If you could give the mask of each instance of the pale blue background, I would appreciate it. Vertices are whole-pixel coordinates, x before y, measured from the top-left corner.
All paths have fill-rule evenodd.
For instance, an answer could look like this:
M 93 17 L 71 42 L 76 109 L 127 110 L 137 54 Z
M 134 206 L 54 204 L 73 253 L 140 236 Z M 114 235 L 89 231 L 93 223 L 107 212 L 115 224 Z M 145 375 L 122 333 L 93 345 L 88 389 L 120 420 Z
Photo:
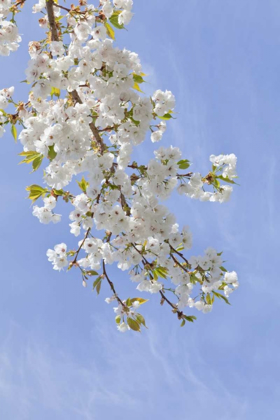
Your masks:
M 180 224 L 189 224 L 194 234 L 194 253 L 201 253 L 209 244 L 224 252 L 228 268 L 238 271 L 241 287 L 231 298 L 231 308 L 218 300 L 211 315 L 199 315 L 197 322 L 182 328 L 167 306 L 160 307 L 157 295 L 142 309 L 150 328 L 141 334 L 120 334 L 115 330 L 113 309 L 103 299 L 110 294 L 105 286 L 98 299 L 89 288 L 83 289 L 78 271 L 55 273 L 45 257 L 46 250 L 63 241 L 73 246 L 75 241 L 68 232 L 67 208 L 61 205 L 60 210 L 65 216 L 61 225 L 42 226 L 31 214 L 30 202 L 26 198 L 25 186 L 40 181 L 41 174 L 29 175 L 29 167 L 18 166 L 20 145 L 15 145 L 10 134 L 1 139 L 0 189 L 1 193 L 1 236 L 0 401 L 1 420 L 106 420 L 139 419 L 246 420 L 278 419 L 280 414 L 279 355 L 279 195 L 280 79 L 279 74 L 280 52 L 280 6 L 278 0 L 135 0 L 135 16 L 128 31 L 118 31 L 118 44 L 139 53 L 150 84 L 144 85 L 147 94 L 158 88 L 173 90 L 177 100 L 177 119 L 171 122 L 162 144 L 180 146 L 186 157 L 194 162 L 193 170 L 208 171 L 208 155 L 234 152 L 238 157 L 238 170 L 241 186 L 236 188 L 231 201 L 224 205 L 196 202 L 183 197 L 174 197 L 170 205 L 177 214 Z M 1 87 L 16 85 L 18 99 L 26 92 L 26 85 L 17 83 L 25 78 L 24 71 L 27 59 L 26 45 L 30 39 L 43 39 L 43 31 L 35 28 L 38 15 L 22 15 L 18 18 L 23 41 L 18 53 L 0 59 Z M 122 295 L 131 294 L 126 275 L 111 268 L 110 273 Z M 148 160 L 154 147 L 148 141 L 138 154 L 143 161 Z M 25 13 L 31 8 L 27 3 Z

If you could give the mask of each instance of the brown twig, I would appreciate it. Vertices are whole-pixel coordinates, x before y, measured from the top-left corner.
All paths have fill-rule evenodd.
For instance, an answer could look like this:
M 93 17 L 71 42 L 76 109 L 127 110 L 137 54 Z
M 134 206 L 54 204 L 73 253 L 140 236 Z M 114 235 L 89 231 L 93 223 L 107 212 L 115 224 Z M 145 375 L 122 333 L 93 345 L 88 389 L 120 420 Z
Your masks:
M 69 12 L 72 10 L 56 3 L 54 3 L 54 6 L 62 9 L 68 12 Z
M 189 265 L 190 265 L 188 261 L 184 256 L 183 254 L 178 251 L 169 243 L 168 243 L 172 251 L 176 253 L 178 255 Z
M 180 266 L 181 269 L 187 273 L 188 273 L 188 270 L 176 259 L 172 253 L 170 255 L 174 262 L 179 266 Z
M 120 304 L 121 304 L 123 308 L 127 308 L 125 304 L 123 302 L 119 297 L 115 289 L 113 282 L 110 280 L 106 270 L 106 267 L 104 259 L 103 260 L 103 272 L 104 276 L 106 279 L 114 295 L 119 303 Z
M 77 251 L 76 250 L 76 254 L 75 258 L 72 263 L 73 265 L 76 264 L 77 259 L 80 251 L 85 242 L 85 241 L 87 238 L 91 230 L 91 228 L 88 228 L 88 229 L 84 238 Z

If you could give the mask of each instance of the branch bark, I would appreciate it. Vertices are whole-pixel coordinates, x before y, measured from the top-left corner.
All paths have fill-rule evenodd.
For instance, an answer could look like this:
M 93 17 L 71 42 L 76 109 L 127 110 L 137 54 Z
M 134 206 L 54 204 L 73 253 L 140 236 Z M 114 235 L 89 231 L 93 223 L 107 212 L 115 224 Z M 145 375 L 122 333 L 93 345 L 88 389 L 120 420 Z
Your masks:
M 52 0 L 47 0 L 46 3 L 46 8 L 48 16 L 49 24 L 51 32 L 51 40 L 54 41 L 59 41 L 59 38 L 55 20 L 54 11 L 53 6 L 54 8 L 54 1 Z

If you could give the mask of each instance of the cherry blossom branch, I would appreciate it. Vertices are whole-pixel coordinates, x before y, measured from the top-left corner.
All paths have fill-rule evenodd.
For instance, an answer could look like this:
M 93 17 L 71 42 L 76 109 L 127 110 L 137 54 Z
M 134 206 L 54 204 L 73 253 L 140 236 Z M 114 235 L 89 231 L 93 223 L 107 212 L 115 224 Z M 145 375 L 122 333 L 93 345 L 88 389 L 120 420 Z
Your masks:
M 183 312 L 178 310 L 177 306 L 174 304 L 167 298 L 162 290 L 159 290 L 160 294 L 163 300 L 167 302 L 172 308 L 174 311 L 175 309 L 178 317 L 178 319 L 181 319 L 184 314 Z M 141 255 L 145 264 L 150 265 L 151 265 L 149 262 L 137 248 L 135 245 L 135 244 L 132 243 L 133 248 Z
M 46 5 L 49 23 L 51 31 L 51 37 L 52 41 L 59 41 L 59 38 L 56 25 L 53 6 L 55 5 L 55 4 L 53 0 L 47 0 Z M 101 154 L 103 154 L 105 149 L 105 146 L 103 141 L 100 135 L 99 134 L 98 130 L 93 122 L 92 121 L 89 125 L 92 132 L 96 140 L 99 145 Z M 74 101 L 81 104 L 83 103 L 81 99 L 76 90 L 75 90 L 71 92 L 71 95 Z

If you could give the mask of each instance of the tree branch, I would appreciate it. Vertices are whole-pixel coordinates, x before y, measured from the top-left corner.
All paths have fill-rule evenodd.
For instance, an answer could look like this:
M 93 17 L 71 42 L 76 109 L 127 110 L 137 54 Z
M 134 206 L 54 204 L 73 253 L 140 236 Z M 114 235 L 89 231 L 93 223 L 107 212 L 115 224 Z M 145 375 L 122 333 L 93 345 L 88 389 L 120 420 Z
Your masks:
M 46 7 L 49 23 L 50 28 L 51 32 L 51 40 L 54 41 L 59 41 L 59 38 L 56 25 L 55 19 L 53 5 L 54 7 L 54 1 L 52 0 L 47 0 L 46 3 Z
M 102 138 L 101 137 L 98 130 L 93 122 L 92 121 L 89 125 L 90 128 L 100 148 L 101 155 L 102 154 L 103 154 L 105 149 L 105 145 Z M 81 104 L 83 103 L 77 91 L 75 90 L 71 92 L 71 95 L 74 101 Z

